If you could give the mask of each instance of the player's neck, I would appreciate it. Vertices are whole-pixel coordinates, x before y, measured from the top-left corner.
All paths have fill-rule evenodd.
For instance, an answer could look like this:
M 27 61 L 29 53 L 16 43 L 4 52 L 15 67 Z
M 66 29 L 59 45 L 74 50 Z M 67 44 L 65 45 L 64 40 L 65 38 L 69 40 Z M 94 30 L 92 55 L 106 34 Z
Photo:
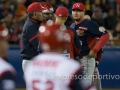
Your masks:
M 82 22 L 84 19 L 84 17 L 80 19 L 76 19 L 75 22 L 75 23 Z
M 56 24 L 65 25 L 63 24 L 65 23 L 60 20 L 56 19 L 55 22 Z

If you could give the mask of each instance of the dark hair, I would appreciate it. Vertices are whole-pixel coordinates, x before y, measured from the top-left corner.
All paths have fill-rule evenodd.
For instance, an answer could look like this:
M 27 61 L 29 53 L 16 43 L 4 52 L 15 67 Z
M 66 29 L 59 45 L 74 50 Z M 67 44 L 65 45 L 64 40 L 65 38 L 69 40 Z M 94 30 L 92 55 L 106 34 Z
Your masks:
M 85 15 L 89 15 L 90 17 L 91 18 L 93 14 L 92 11 L 88 10 L 86 10 Z
M 32 12 L 28 12 L 28 17 L 31 18 L 32 17 L 34 13 Z

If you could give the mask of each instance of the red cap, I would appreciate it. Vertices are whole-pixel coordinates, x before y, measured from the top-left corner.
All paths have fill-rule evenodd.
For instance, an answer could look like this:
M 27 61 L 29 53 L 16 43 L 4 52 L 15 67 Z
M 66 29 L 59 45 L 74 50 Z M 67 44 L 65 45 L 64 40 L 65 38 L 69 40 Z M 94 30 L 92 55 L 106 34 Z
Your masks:
M 4 28 L 1 24 L 0 27 L 0 39 L 7 39 L 8 37 L 8 29 Z
M 41 43 L 42 48 L 43 50 L 47 50 L 55 48 L 64 47 L 66 42 L 68 41 L 64 39 L 66 39 L 67 38 L 63 36 L 66 36 L 66 27 L 63 25 L 59 25 L 52 22 L 54 21 L 48 20 L 46 25 L 42 26 L 40 26 L 39 31 L 40 32 L 39 35 L 39 39 Z
M 41 12 L 46 9 L 45 8 L 42 4 L 43 3 L 37 2 L 33 2 L 35 3 L 30 4 L 28 7 L 27 11 L 30 12 Z
M 46 9 L 41 12 L 49 12 L 47 13 L 52 12 L 55 10 L 53 8 L 49 3 L 45 2 L 41 2 L 42 4 Z
M 74 5 L 73 3 L 72 10 L 74 9 L 78 9 L 82 11 L 85 11 L 85 7 L 84 4 L 80 3 L 75 3 Z
M 62 17 L 68 17 L 69 15 L 68 9 L 65 7 L 59 6 L 56 11 L 55 14 L 56 15 Z

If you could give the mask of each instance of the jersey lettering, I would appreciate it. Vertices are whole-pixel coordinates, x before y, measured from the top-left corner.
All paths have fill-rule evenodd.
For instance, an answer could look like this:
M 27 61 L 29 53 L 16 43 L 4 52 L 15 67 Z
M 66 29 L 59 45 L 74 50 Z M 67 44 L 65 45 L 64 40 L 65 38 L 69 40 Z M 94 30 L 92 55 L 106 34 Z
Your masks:
M 39 81 L 41 80 L 33 80 L 32 83 L 32 90 L 53 90 L 54 86 L 53 82 L 49 80 L 45 82 L 46 83 Z M 45 84 L 45 89 L 40 88 L 40 84 Z

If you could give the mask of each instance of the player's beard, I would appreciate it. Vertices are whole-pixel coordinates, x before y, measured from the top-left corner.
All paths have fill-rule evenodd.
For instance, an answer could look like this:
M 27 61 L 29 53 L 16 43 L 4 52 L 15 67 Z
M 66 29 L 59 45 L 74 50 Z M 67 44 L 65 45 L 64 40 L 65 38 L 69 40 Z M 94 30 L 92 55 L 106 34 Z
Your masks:
M 79 17 L 79 19 L 75 19 L 76 22 L 82 21 L 80 19 Z

